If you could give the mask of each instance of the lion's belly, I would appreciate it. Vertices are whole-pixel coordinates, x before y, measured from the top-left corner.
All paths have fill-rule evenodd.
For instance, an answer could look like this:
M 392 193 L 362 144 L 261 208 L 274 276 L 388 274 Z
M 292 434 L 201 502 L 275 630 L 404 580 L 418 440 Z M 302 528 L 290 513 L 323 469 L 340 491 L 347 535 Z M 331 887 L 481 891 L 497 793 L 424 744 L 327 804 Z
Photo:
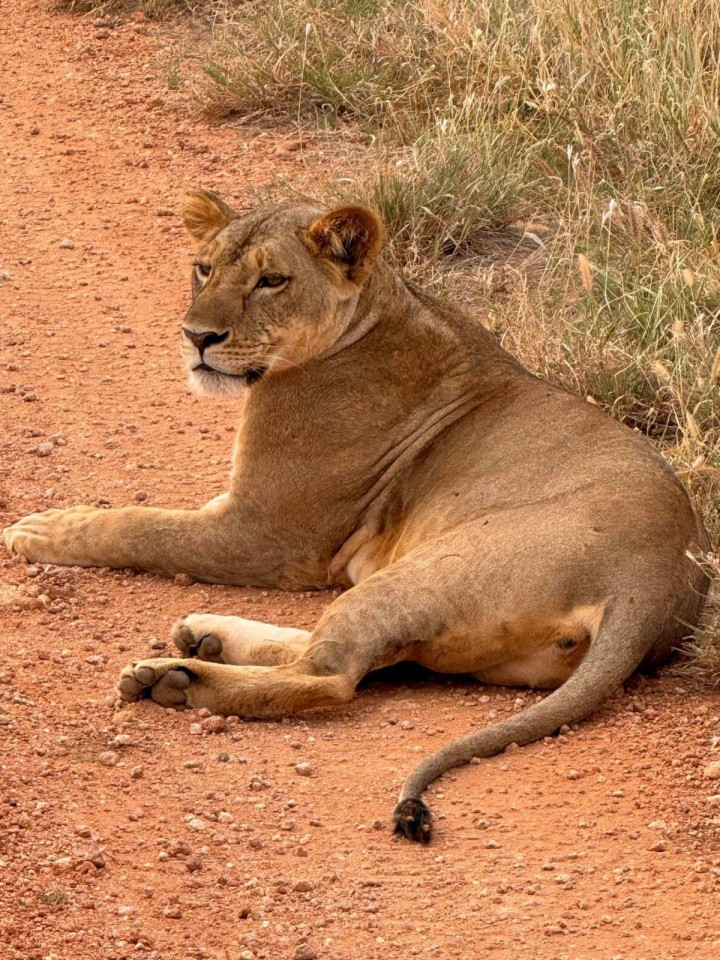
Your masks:
M 415 645 L 409 658 L 436 672 L 469 674 L 486 683 L 501 685 L 552 688 L 559 686 L 573 673 L 585 654 L 602 618 L 602 608 L 593 606 L 579 606 L 565 614 L 551 614 L 509 622 L 480 625 L 475 629 L 449 631 L 429 642 Z

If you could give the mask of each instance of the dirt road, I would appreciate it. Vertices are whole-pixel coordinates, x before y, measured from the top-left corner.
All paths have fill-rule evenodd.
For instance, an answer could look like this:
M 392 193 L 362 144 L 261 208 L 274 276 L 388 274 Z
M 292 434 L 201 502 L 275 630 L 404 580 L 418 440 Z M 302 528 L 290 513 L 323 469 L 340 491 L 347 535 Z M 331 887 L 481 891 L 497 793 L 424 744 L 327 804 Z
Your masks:
M 428 798 L 438 819 L 435 843 L 423 850 L 390 837 L 389 816 L 401 779 L 428 750 L 519 707 L 528 695 L 458 681 L 413 679 L 371 684 L 345 709 L 279 723 L 240 723 L 212 734 L 195 714 L 173 714 L 148 703 L 114 711 L 113 683 L 125 662 L 161 648 L 174 617 L 192 611 L 234 612 L 257 619 L 309 627 L 330 598 L 191 585 L 123 572 L 46 569 L 13 562 L 3 553 L 0 560 L 0 951 L 1 960 L 118 960 L 122 958 L 237 960 L 389 960 L 497 957 L 518 960 L 700 960 L 720 955 L 720 783 L 704 776 L 720 711 L 719 697 L 685 691 L 676 676 L 637 682 L 592 721 L 565 736 L 465 769 L 437 784 Z M 209 130 L 178 115 L 152 64 L 165 36 L 159 27 L 133 23 L 100 32 L 91 21 L 49 13 L 45 0 L 4 0 L 0 20 L 0 288 L 2 319 L 0 370 L 0 526 L 36 509 L 80 503 L 194 505 L 224 490 L 233 431 L 233 406 L 187 396 L 179 361 L 178 325 L 187 303 L 190 249 L 175 214 L 182 188 L 207 185 L 244 202 L 278 172 L 305 178 L 297 157 L 245 128 Z M 311 777 L 296 772 L 298 762 L 310 764 Z

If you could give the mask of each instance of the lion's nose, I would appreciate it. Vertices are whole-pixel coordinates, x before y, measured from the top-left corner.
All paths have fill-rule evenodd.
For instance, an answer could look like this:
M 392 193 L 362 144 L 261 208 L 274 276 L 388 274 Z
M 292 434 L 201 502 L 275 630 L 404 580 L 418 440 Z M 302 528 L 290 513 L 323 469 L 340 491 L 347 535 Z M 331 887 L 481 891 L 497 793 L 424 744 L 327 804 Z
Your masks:
M 229 331 L 220 334 L 213 331 L 205 331 L 199 332 L 191 330 L 188 328 L 182 328 L 183 333 L 193 344 L 202 356 L 205 349 L 212 345 L 218 344 L 226 341 L 229 336 Z

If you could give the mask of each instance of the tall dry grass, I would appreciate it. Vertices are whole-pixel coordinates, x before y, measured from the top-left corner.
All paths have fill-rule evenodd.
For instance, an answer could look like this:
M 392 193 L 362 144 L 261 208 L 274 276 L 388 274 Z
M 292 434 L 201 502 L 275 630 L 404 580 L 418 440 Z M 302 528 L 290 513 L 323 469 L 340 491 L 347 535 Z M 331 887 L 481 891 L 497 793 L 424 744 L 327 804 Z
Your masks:
M 204 0 L 53 0 L 55 7 L 60 10 L 64 10 L 81 14 L 91 13 L 97 16 L 111 15 L 139 10 L 151 18 L 158 18 L 162 19 L 176 16 L 181 13 L 186 14 L 194 14 L 209 6 Z

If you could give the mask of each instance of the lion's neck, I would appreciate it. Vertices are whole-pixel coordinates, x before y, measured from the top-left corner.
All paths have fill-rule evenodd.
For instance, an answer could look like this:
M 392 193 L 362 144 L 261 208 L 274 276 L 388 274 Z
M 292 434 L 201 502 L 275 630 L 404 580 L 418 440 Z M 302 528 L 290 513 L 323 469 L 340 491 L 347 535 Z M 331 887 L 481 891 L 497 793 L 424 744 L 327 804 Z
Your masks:
M 369 285 L 358 305 L 346 347 L 325 358 L 278 372 L 252 387 L 245 407 L 236 445 L 231 496 L 240 503 L 262 505 L 263 515 L 282 517 L 284 543 L 296 530 L 298 549 L 304 557 L 312 554 L 321 568 L 355 530 L 368 528 L 399 499 L 411 495 L 408 469 L 461 420 L 485 404 L 495 406 L 504 385 L 521 370 L 479 324 L 409 288 L 394 275 L 389 282 Z
M 505 388 L 508 379 L 525 373 L 519 363 L 501 347 L 492 333 L 485 328 L 477 318 L 468 316 L 456 305 L 440 300 L 405 281 L 385 264 L 380 264 L 360 297 L 344 342 L 339 340 L 336 356 L 346 353 L 345 362 L 352 366 L 367 352 L 382 359 L 374 382 L 381 393 L 385 395 L 388 375 L 399 378 L 409 392 L 425 398 L 433 384 L 443 385 L 442 397 L 470 391 L 483 398 Z

